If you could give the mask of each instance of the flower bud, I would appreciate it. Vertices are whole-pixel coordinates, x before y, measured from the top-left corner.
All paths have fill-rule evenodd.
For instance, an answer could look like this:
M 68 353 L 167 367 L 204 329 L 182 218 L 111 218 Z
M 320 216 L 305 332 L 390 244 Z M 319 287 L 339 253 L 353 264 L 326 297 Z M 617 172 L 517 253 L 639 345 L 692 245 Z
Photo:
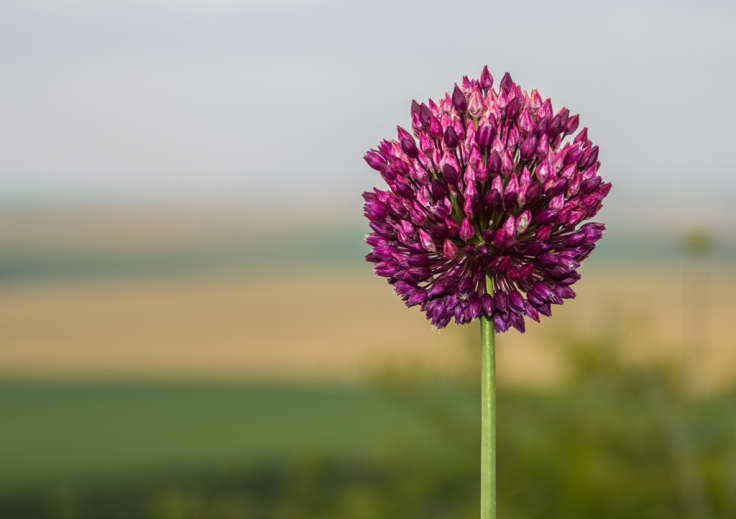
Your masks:
M 498 228 L 494 233 L 492 241 L 493 246 L 497 248 L 502 249 L 504 246 L 507 237 L 503 228 Z
M 468 217 L 466 217 L 463 221 L 460 227 L 459 236 L 463 241 L 467 241 L 475 235 L 475 231 Z
M 519 181 L 520 189 L 526 189 L 531 183 L 531 174 L 527 166 L 524 166 L 519 177 Z
M 550 304 L 546 303 L 541 305 L 537 306 L 537 310 L 542 314 L 546 316 L 550 316 L 551 314 L 551 309 Z
M 443 245 L 443 255 L 448 259 L 454 259 L 458 254 L 458 249 L 454 242 L 448 238 L 445 241 Z
M 372 229 L 380 236 L 387 239 L 393 239 L 395 234 L 393 227 L 384 222 L 375 221 L 371 221 L 369 224 Z
M 476 140 L 478 144 L 481 148 L 485 148 L 491 145 L 493 137 L 494 130 L 490 123 L 484 123 L 480 125 L 476 134 Z
M 601 183 L 602 179 L 598 176 L 594 176 L 583 181 L 580 189 L 583 194 L 588 194 L 596 190 Z
M 425 133 L 420 136 L 420 148 L 422 152 L 426 155 L 430 155 L 434 150 L 434 144 L 429 136 Z
M 410 176 L 417 184 L 422 185 L 429 183 L 429 175 L 426 170 L 420 167 L 418 167 L 411 170 Z
M 461 141 L 465 139 L 466 135 L 466 131 L 465 126 L 460 118 L 455 117 L 453 120 L 452 125 L 458 137 Z
M 498 332 L 504 332 L 508 329 L 510 325 L 508 319 L 502 315 L 496 313 L 493 318 L 494 329 Z
M 392 168 L 388 167 L 386 169 L 382 171 L 382 177 L 389 183 L 396 179 L 396 173 Z
M 553 139 L 562 131 L 563 127 L 563 117 L 559 111 L 558 113 L 551 118 L 548 125 L 547 132 Z
M 506 175 L 510 174 L 514 171 L 515 165 L 510 152 L 507 148 L 501 154 L 501 172 Z
M 557 211 L 553 209 L 543 209 L 535 215 L 535 221 L 539 224 L 545 224 L 550 222 L 554 220 L 557 214 Z
M 406 136 L 401 139 L 401 147 L 406 155 L 413 159 L 418 156 L 418 150 L 416 144 L 414 140 L 411 136 Z
M 593 147 L 587 148 L 583 154 L 578 165 L 579 169 L 584 169 L 592 165 L 597 161 L 599 152 L 599 147 L 594 145 Z
M 574 144 L 581 144 L 584 146 L 586 146 L 590 144 L 588 140 L 587 133 L 587 127 L 582 129 L 578 134 L 573 141 Z
M 563 208 L 565 198 L 563 194 L 559 194 L 559 195 L 553 197 L 550 201 L 547 208 L 558 211 Z
M 424 302 L 427 298 L 427 294 L 425 290 L 421 289 L 416 289 L 409 297 L 406 302 L 407 306 L 411 307 Z
M 527 160 L 531 159 L 535 155 L 537 143 L 537 138 L 533 133 L 524 139 L 520 148 L 521 160 Z
M 469 294 L 473 290 L 474 284 L 473 280 L 467 277 L 463 277 L 458 286 L 458 291 L 462 294 Z
M 551 175 L 551 168 L 548 160 L 545 159 L 537 168 L 535 172 L 536 177 L 540 183 L 544 184 Z
M 482 157 L 479 150 L 477 146 L 473 145 L 471 148 L 470 153 L 467 159 L 470 166 L 477 168 L 482 161 Z
M 538 297 L 544 301 L 549 301 L 554 295 L 553 291 L 545 284 L 541 282 L 534 283 L 534 286 L 532 292 Z
M 414 114 L 415 114 L 416 112 L 417 116 L 420 110 L 420 105 L 416 100 L 412 99 L 411 106 L 411 113 Z
M 422 124 L 425 130 L 428 130 L 431 124 L 432 114 L 430 109 L 425 104 L 421 104 L 419 111 L 419 117 Z
M 536 308 L 531 304 L 527 302 L 525 305 L 525 311 L 528 316 L 537 322 L 540 322 L 539 314 Z
M 437 179 L 432 179 L 430 183 L 430 191 L 434 199 L 439 200 L 443 198 L 447 193 L 447 189 L 444 183 Z
M 444 136 L 444 142 L 446 146 L 450 149 L 455 149 L 458 145 L 458 137 L 453 127 L 452 126 L 448 126 L 445 131 Z
M 510 324 L 520 332 L 523 333 L 525 332 L 525 322 L 522 315 L 513 312 L 510 316 Z
M 576 297 L 575 291 L 568 286 L 555 286 L 554 289 L 558 296 L 564 299 L 571 299 Z
M 373 233 L 371 233 L 366 239 L 366 243 L 374 247 L 373 251 L 365 256 L 365 259 L 370 262 L 376 262 L 380 261 L 380 257 L 378 256 L 376 252 L 379 248 L 384 247 L 388 242 L 384 239 Z
M 419 202 L 415 201 L 409 208 L 409 211 L 411 222 L 418 226 L 421 226 L 425 224 L 427 220 L 427 214 Z
M 480 91 L 475 89 L 471 92 L 468 107 L 468 113 L 473 117 L 479 117 L 483 110 L 483 102 Z
M 527 230 L 531 221 L 531 213 L 529 209 L 525 209 L 516 219 L 516 233 L 520 234 Z
M 566 166 L 572 164 L 577 163 L 583 155 L 583 151 L 579 147 L 575 146 L 568 150 L 564 158 L 563 163 Z M 583 169 L 588 166 L 581 166 L 581 169 Z
M 527 203 L 534 202 L 541 192 L 540 184 L 535 182 L 530 184 L 529 185 L 524 193 L 524 198 Z
M 409 164 L 402 160 L 398 159 L 394 159 L 391 164 L 391 168 L 399 175 L 403 177 L 408 173 L 410 169 Z
M 507 93 L 513 88 L 514 84 L 512 79 L 509 73 L 507 72 L 506 72 L 503 77 L 500 84 L 500 89 L 502 92 Z
M 582 179 L 580 175 L 576 175 L 568 185 L 567 190 L 567 196 L 570 198 L 574 197 L 579 191 L 582 183 Z
M 517 116 L 521 108 L 521 102 L 519 98 L 515 97 L 509 102 L 506 108 L 506 117 L 510 120 L 514 120 Z
M 401 196 L 405 198 L 411 198 L 413 194 L 411 187 L 403 181 L 398 178 L 394 184 L 394 192 Z
M 430 125 L 429 130 L 430 136 L 434 139 L 438 139 L 442 137 L 442 127 L 439 120 L 436 117 L 432 116 L 430 120 Z
M 489 90 L 493 84 L 493 78 L 489 71 L 488 67 L 484 65 L 480 78 L 480 84 L 481 88 L 485 91 Z
M 436 252 L 436 246 L 431 236 L 425 230 L 420 228 L 418 232 L 419 234 L 419 238 L 422 248 L 428 252 Z
M 519 186 L 517 177 L 516 173 L 513 173 L 510 178 L 504 190 L 504 195 L 503 199 L 505 208 L 511 208 L 515 206 L 517 202 L 518 198 L 519 190 Z M 512 232 L 509 236 L 513 235 Z
M 517 312 L 523 312 L 525 307 L 523 298 L 520 293 L 516 290 L 511 290 L 508 297 L 509 306 Z
M 479 296 L 475 296 L 470 299 L 470 302 L 468 310 L 470 319 L 474 319 L 478 318 L 481 314 L 481 299 Z
M 531 133 L 535 129 L 535 125 L 531 115 L 527 109 L 524 109 L 519 117 L 519 125 L 520 129 L 526 133 Z
M 536 156 L 541 159 L 545 158 L 549 152 L 550 144 L 548 135 L 544 132 L 538 140 L 538 143 L 536 149 Z
M 459 179 L 459 175 L 456 169 L 449 163 L 445 163 L 442 167 L 442 172 L 444 177 L 446 181 L 449 185 L 455 185 Z
M 428 292 L 428 298 L 433 299 L 444 294 L 448 288 L 447 283 L 443 282 L 443 280 L 436 281 L 438 282 L 433 283 L 431 287 Z
M 475 210 L 477 205 L 478 200 L 478 196 L 477 191 L 475 186 L 475 182 L 470 182 L 465 185 L 464 196 L 463 211 L 467 216 L 472 218 L 475 214 Z
M 551 101 L 548 97 L 544 102 L 540 108 L 537 113 L 537 122 L 546 120 L 551 119 L 553 113 Z
M 512 126 L 508 131 L 506 137 L 506 144 L 505 148 L 512 149 L 521 141 L 521 133 L 516 126 Z
M 499 290 L 495 292 L 493 297 L 493 301 L 496 311 L 501 312 L 506 312 L 508 305 L 508 296 L 503 290 Z
M 465 96 L 460 88 L 456 85 L 455 85 L 452 96 L 452 102 L 455 109 L 458 113 L 463 114 L 467 109 L 467 101 Z
M 560 120 L 561 131 L 565 130 L 567 126 L 567 122 L 569 117 L 569 111 L 570 110 L 565 107 L 563 107 L 558 113 Z
M 411 134 L 405 130 L 399 125 L 397 125 L 398 140 L 400 141 L 404 138 L 411 137 Z
M 530 106 L 533 111 L 537 111 L 541 105 L 542 104 L 542 100 L 540 95 L 537 89 L 533 89 L 530 95 Z
M 502 161 L 500 156 L 498 152 L 492 152 L 488 160 L 488 164 L 489 172 L 495 174 L 500 173 L 502 165 Z
M 503 227 L 504 232 L 507 237 L 513 237 L 515 234 L 516 225 L 516 221 L 513 215 L 509 215 L 504 224 Z
M 489 208 L 493 208 L 499 205 L 501 201 L 501 195 L 499 190 L 493 188 L 489 189 L 485 196 L 484 202 Z M 494 179 L 494 181 L 499 178 L 497 175 Z
M 460 226 L 454 218 L 448 216 L 443 218 L 445 228 L 448 230 L 449 234 L 455 236 L 459 236 Z
M 481 302 L 483 311 L 486 316 L 492 316 L 494 307 L 493 304 L 493 299 L 488 293 L 482 295 Z
M 432 204 L 433 198 L 431 190 L 429 185 L 422 185 L 419 189 L 415 201 L 420 205 L 424 207 L 428 207 Z M 398 209 L 397 213 L 403 212 L 403 205 Z
M 577 232 L 572 234 L 565 239 L 565 244 L 571 247 L 575 247 L 581 244 L 585 239 L 585 232 Z
M 371 220 L 383 220 L 388 213 L 388 207 L 383 203 L 377 200 L 370 200 L 365 202 L 364 207 L 365 215 Z
M 386 161 L 376 150 L 370 150 L 365 154 L 364 159 L 368 164 L 372 168 L 376 170 L 382 171 L 386 165 Z
M 549 186 L 546 190 L 546 194 L 550 197 L 554 197 L 564 192 L 568 182 L 566 178 L 562 177 L 555 180 Z

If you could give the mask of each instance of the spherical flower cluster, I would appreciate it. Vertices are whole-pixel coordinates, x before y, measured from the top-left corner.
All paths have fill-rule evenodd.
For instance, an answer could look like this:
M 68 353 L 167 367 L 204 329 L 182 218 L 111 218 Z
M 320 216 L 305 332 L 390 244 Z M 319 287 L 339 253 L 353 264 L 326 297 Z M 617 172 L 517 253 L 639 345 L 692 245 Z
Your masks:
M 366 240 L 373 249 L 365 258 L 375 264 L 375 272 L 388 280 L 409 307 L 419 305 L 436 327 L 443 328 L 454 318 L 457 323 L 466 323 L 482 315 L 492 318 L 495 330 L 502 333 L 512 326 L 524 332 L 526 315 L 539 322 L 539 314 L 550 315 L 550 307 L 576 295 L 571 286 L 580 278 L 577 267 L 591 253 L 605 226 L 598 223 L 579 224 L 597 213 L 611 186 L 598 176 L 598 146 L 591 145 L 586 128 L 574 135 L 580 119 L 565 107 L 554 114 L 550 99 L 543 100 L 536 90 L 528 93 L 515 84 L 506 72 L 497 90 L 493 89 L 493 79 L 486 66 L 478 81 L 466 78 L 439 102 L 412 103 L 411 112 L 413 135 L 399 126 L 397 140 L 385 140 L 365 155 L 366 162 L 381 174 L 390 189 L 363 193 L 365 212 L 373 231 Z

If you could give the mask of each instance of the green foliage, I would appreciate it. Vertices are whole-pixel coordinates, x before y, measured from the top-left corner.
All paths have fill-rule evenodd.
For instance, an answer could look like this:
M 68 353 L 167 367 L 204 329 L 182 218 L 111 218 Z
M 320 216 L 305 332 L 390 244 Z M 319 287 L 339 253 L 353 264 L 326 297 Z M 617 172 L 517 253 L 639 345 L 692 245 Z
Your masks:
M 677 367 L 632 365 L 622 362 L 615 349 L 616 337 L 604 335 L 600 337 L 560 337 L 571 367 L 568 381 L 553 391 L 500 388 L 498 407 L 499 516 L 508 519 L 564 518 L 711 519 L 736 517 L 736 394 L 732 392 L 695 398 L 683 391 Z M 192 469 L 146 477 L 13 494 L 0 498 L 0 517 L 201 519 L 238 518 L 288 519 L 377 518 L 469 519 L 478 516 L 479 392 L 476 373 L 450 380 L 421 373 L 384 375 L 376 380 L 368 398 L 355 393 L 331 412 L 335 444 L 354 432 L 343 419 L 348 415 L 355 428 L 371 431 L 348 449 L 348 437 L 337 450 L 324 447 L 309 454 L 255 458 L 228 467 Z M 350 397 L 372 409 L 371 413 L 352 412 Z M 303 396 L 299 403 L 309 428 L 308 410 L 316 411 Z M 389 420 L 393 428 L 377 428 L 373 420 Z M 416 423 L 422 424 L 423 434 L 401 433 L 415 430 Z M 289 431 L 293 442 L 300 442 L 299 430 Z M 332 397 L 321 395 L 323 405 Z
M 692 229 L 682 234 L 681 244 L 686 253 L 697 255 L 706 255 L 710 253 L 715 246 L 716 242 L 714 234 L 710 231 L 706 229 Z

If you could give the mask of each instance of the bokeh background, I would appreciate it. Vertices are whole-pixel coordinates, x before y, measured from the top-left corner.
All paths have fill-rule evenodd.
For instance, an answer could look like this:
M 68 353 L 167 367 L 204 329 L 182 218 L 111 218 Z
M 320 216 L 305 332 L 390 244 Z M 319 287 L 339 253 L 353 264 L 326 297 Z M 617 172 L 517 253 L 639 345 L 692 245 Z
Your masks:
M 468 518 L 477 516 L 479 434 L 478 325 L 434 331 L 416 309 L 408 310 L 367 264 L 360 193 L 381 180 L 361 160 L 364 151 L 409 122 L 409 101 L 441 95 L 465 74 L 477 75 L 486 63 L 498 79 L 508 69 L 516 81 L 573 110 L 601 148 L 602 176 L 615 184 L 598 219 L 609 226 L 604 239 L 583 267 L 578 296 L 523 336 L 512 330 L 498 339 L 500 516 L 507 518 L 736 518 L 736 301 L 736 161 L 733 152 L 736 78 L 736 10 L 732 2 L 487 2 L 275 0 L 7 1 L 0 3 L 0 57 L 3 72 L 0 171 L 0 518 L 360 518 L 389 517 Z

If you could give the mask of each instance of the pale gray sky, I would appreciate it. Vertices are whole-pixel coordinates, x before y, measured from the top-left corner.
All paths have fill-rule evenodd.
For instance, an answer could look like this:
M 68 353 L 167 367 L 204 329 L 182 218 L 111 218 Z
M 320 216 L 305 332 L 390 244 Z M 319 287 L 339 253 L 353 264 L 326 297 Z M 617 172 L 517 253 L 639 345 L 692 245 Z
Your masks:
M 222 196 L 274 200 L 308 197 L 354 197 L 378 178 L 360 161 L 364 150 L 394 132 L 395 123 L 407 124 L 410 99 L 441 95 L 464 74 L 477 74 L 485 63 L 498 78 L 508 69 L 516 81 L 577 112 L 601 148 L 602 174 L 616 183 L 612 194 L 630 204 L 652 197 L 656 206 L 698 205 L 726 210 L 736 198 L 734 139 L 736 135 L 736 11 L 733 2 L 658 1 L 456 2 L 374 0 L 369 2 L 184 0 L 110 1 L 98 0 L 6 0 L 0 3 L 0 46 L 2 106 L 0 172 L 2 199 L 43 197 L 168 196 L 196 198 Z

